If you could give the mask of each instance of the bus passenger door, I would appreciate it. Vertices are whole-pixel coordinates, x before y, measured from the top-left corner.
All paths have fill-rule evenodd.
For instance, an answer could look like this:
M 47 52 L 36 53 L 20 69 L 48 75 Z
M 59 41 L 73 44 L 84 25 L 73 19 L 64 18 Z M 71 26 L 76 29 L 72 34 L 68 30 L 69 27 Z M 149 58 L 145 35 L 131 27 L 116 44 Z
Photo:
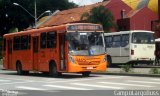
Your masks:
M 59 36 L 59 45 L 60 57 L 59 56 L 60 60 L 60 69 L 61 71 L 65 71 L 66 70 L 65 57 L 65 34 L 64 33 L 60 33 Z
M 34 70 L 38 70 L 38 36 L 36 36 L 32 38 L 32 42 L 33 50 L 33 68 Z
M 8 40 L 8 69 L 11 69 L 12 67 L 12 40 Z

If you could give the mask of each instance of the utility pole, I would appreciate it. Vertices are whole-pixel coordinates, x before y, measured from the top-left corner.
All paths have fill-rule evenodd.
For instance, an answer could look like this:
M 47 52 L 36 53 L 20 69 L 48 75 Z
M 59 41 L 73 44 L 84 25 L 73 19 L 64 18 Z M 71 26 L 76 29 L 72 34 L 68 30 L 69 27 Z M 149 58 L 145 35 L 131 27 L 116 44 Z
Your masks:
M 159 18 L 158 19 L 160 20 L 160 0 L 158 0 L 158 16 Z
M 21 5 L 17 3 L 14 3 L 12 4 L 20 7 L 27 12 L 30 16 L 34 18 L 34 28 L 37 28 L 37 21 L 43 14 L 48 13 L 52 13 L 50 12 L 52 11 L 48 10 L 39 15 L 39 17 L 37 17 L 37 9 L 36 0 L 34 2 L 34 11 L 35 11 L 33 16 L 27 9 L 26 9 Z
M 37 21 L 37 9 L 36 0 L 35 0 L 34 4 L 35 8 L 35 28 L 37 28 L 37 23 L 36 25 Z

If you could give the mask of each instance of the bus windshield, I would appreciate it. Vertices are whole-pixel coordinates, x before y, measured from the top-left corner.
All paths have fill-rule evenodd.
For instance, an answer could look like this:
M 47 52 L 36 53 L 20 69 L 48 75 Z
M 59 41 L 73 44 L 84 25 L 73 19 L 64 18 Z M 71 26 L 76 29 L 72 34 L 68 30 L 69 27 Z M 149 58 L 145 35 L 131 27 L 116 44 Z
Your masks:
M 105 53 L 103 33 L 97 32 L 69 32 L 71 33 L 67 33 L 67 37 L 68 41 L 69 54 L 74 55 L 98 55 L 103 54 Z
M 155 43 L 154 34 L 153 33 L 141 32 L 134 32 L 136 33 L 132 33 L 132 43 L 141 44 L 154 44 Z

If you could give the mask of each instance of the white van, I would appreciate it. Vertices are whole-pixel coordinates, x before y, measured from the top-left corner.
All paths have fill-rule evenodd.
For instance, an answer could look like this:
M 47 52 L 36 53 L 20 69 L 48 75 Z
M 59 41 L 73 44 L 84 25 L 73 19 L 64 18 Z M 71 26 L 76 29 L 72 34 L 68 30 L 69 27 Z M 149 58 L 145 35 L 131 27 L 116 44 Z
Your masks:
M 133 64 L 139 64 L 143 63 L 148 64 L 153 63 L 153 62 L 155 59 L 154 50 L 155 52 L 155 45 L 154 32 L 150 31 L 140 30 L 136 30 L 132 31 L 124 31 L 108 33 L 105 33 L 105 38 L 106 48 L 108 55 L 107 57 L 110 67 L 112 63 L 121 64 L 128 64 L 126 63 Z

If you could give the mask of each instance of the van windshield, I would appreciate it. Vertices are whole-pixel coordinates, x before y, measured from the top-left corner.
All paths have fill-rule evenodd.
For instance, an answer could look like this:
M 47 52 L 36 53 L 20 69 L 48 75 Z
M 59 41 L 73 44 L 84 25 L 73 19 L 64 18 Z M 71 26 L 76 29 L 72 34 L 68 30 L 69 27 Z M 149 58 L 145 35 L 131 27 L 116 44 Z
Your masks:
M 142 32 L 134 32 L 136 33 L 132 33 L 132 43 L 141 44 L 154 44 L 155 42 L 154 33 Z

